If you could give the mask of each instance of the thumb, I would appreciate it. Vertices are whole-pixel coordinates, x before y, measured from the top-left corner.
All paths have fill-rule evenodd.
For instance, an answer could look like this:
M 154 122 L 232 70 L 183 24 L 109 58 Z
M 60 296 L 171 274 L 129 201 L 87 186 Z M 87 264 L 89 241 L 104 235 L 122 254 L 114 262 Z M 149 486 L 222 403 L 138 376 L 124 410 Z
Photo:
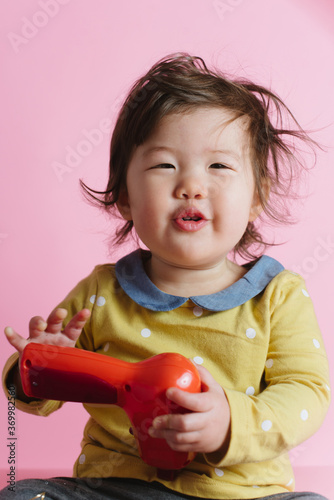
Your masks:
M 202 387 L 202 392 L 206 392 L 211 388 L 220 388 L 220 386 L 218 383 L 211 374 L 205 367 L 195 364 L 197 365 L 195 365 L 198 371 L 199 375 L 201 379 Z

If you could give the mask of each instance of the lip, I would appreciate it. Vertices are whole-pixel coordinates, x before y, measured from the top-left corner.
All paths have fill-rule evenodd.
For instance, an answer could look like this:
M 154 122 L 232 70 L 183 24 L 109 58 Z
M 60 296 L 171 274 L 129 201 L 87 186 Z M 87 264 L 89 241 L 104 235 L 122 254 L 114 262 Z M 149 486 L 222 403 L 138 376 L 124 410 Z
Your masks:
M 202 212 L 195 207 L 186 207 L 188 208 L 183 208 L 177 211 L 174 215 L 173 220 L 177 227 L 183 231 L 190 232 L 194 232 L 198 231 L 204 227 L 208 223 L 208 219 L 202 214 Z

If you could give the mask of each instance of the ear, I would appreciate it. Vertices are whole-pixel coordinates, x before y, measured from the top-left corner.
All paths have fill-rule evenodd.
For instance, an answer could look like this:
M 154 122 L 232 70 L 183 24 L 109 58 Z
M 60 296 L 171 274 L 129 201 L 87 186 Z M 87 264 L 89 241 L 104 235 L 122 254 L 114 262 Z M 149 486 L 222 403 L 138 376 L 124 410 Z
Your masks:
M 254 222 L 263 210 L 263 206 L 261 202 L 261 199 L 258 191 L 256 187 L 255 190 L 253 199 L 253 202 L 250 211 L 249 222 Z M 265 202 L 268 200 L 270 192 L 270 180 L 271 179 L 267 178 L 261 182 L 262 186 L 262 192 L 264 196 Z
M 122 190 L 124 191 L 121 191 L 117 202 L 116 203 L 118 209 L 121 215 L 124 219 L 129 221 L 132 220 L 131 210 L 130 206 L 130 202 L 128 194 L 126 190 Z

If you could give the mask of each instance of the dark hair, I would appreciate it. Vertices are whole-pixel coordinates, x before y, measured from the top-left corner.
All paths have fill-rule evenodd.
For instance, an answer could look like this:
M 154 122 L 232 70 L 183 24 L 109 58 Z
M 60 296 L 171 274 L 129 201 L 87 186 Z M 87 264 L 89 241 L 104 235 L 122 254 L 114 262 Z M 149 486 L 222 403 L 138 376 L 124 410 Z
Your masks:
M 135 148 L 144 143 L 148 138 L 161 118 L 171 113 L 184 112 L 200 106 L 222 107 L 233 112 L 235 117 L 247 116 L 251 159 L 256 187 L 263 210 L 270 221 L 288 223 L 293 223 L 286 201 L 292 194 L 292 184 L 305 166 L 298 159 L 294 140 L 299 139 L 315 144 L 302 129 L 293 115 L 280 98 L 269 90 L 246 79 L 230 79 L 217 70 L 209 70 L 202 59 L 185 53 L 171 55 L 161 60 L 134 84 L 120 111 L 112 136 L 110 150 L 109 181 L 105 191 L 97 191 L 90 188 L 80 181 L 86 197 L 106 210 L 115 209 L 121 192 L 126 190 L 126 182 L 127 168 Z M 256 223 L 251 221 L 234 251 L 247 259 L 259 257 L 260 249 L 268 245 L 260 233 Z M 124 221 L 123 226 L 116 231 L 115 241 L 120 244 L 133 229 L 133 221 Z M 284 119 L 294 124 L 294 128 L 283 125 Z M 256 253 L 253 247 L 251 252 L 250 246 L 256 244 Z M 268 197 L 268 185 L 270 185 L 270 196 Z

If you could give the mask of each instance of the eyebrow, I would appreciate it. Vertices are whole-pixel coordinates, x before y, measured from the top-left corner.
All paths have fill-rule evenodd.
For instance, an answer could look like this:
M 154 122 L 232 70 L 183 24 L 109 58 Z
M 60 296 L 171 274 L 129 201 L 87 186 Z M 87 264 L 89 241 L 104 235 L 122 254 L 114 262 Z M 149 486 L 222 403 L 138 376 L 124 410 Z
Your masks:
M 164 152 L 175 153 L 176 150 L 167 146 L 156 146 L 148 149 L 142 153 L 142 156 L 145 157 L 153 153 L 158 152 Z M 240 161 L 240 156 L 235 152 L 231 150 L 222 150 L 218 149 L 216 150 L 205 150 L 205 153 L 210 154 L 214 153 L 215 154 L 217 153 L 222 154 L 226 154 L 235 158 Z
M 222 154 L 226 154 L 233 157 L 238 160 L 240 160 L 240 158 L 239 154 L 231 150 L 222 150 L 218 149 L 216 150 L 208 150 L 208 153 L 212 153 L 216 154 L 217 153 Z
M 176 151 L 172 148 L 170 148 L 166 146 L 154 146 L 156 147 L 152 147 L 144 151 L 143 150 L 142 156 L 145 157 L 153 153 L 158 152 L 168 152 L 173 153 Z

